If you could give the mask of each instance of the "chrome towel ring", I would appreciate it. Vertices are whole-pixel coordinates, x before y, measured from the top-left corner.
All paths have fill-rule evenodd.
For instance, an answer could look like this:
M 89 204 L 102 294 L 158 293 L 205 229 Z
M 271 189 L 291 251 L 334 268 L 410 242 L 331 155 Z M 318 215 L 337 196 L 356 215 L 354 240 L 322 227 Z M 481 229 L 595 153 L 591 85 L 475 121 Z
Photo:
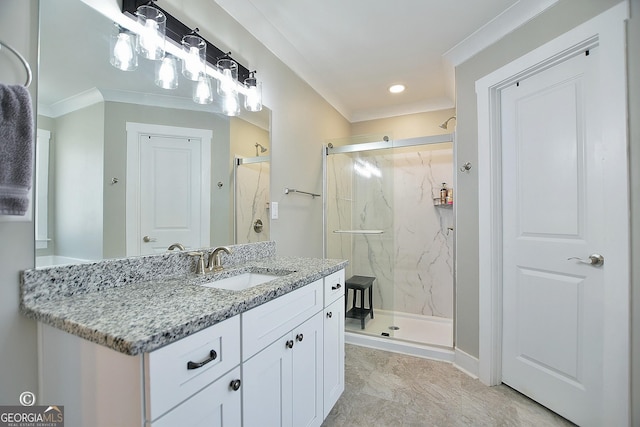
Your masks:
M 25 87 L 29 87 L 32 81 L 32 72 L 28 62 L 27 61 L 20 53 L 9 45 L 1 41 L 0 42 L 0 48 L 4 47 L 16 55 L 20 60 L 24 66 L 27 74 L 27 79 L 25 85 Z

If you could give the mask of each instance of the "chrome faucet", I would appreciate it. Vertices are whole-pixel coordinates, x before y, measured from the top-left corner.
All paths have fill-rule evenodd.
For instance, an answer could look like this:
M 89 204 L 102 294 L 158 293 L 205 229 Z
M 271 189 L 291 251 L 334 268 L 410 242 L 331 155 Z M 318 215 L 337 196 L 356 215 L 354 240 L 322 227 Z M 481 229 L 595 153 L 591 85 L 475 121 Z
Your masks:
M 209 256 L 208 264 L 205 272 L 214 272 L 221 271 L 223 268 L 221 258 L 221 252 L 225 252 L 227 254 L 231 254 L 231 250 L 228 247 L 222 246 L 214 249 Z
M 180 243 L 174 243 L 170 245 L 167 250 L 169 251 L 173 251 L 175 249 L 179 249 L 177 250 L 183 251 L 186 249 L 185 246 Z

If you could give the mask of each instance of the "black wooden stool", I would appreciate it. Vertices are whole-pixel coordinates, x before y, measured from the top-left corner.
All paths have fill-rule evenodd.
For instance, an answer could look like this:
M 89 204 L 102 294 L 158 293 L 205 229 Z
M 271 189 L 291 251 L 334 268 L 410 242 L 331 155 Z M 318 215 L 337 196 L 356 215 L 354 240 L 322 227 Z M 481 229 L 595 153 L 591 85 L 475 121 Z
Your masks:
M 362 276 L 354 275 L 345 281 L 346 288 L 345 293 L 345 317 L 359 319 L 361 320 L 361 329 L 365 329 L 365 318 L 370 314 L 371 318 L 374 318 L 373 307 L 373 283 L 376 278 L 374 277 Z M 347 311 L 347 305 L 349 288 L 353 290 L 353 305 L 351 309 Z M 365 308 L 365 290 L 369 290 L 368 291 L 368 308 Z M 357 306 L 357 292 L 360 291 L 360 306 Z

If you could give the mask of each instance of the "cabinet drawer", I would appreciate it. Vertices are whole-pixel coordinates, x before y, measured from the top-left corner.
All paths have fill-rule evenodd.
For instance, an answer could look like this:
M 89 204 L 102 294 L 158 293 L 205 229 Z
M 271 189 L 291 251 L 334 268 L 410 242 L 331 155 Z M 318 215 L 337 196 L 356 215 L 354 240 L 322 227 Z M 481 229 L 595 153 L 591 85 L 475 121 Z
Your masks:
M 144 361 L 145 389 L 145 416 L 147 421 L 152 421 L 194 394 L 240 363 L 240 316 L 235 316 L 150 353 L 145 354 Z M 194 362 L 189 369 L 189 362 Z
M 321 279 L 252 309 L 242 314 L 242 359 L 246 360 L 301 323 L 323 308 L 323 280 Z
M 329 275 L 324 278 L 324 302 L 325 306 L 327 306 L 339 298 L 344 295 L 345 289 L 345 273 L 344 269 L 343 269 Z
M 167 427 L 205 425 L 213 427 L 236 427 L 241 425 L 241 391 L 233 389 L 233 382 L 240 380 L 240 367 L 236 367 L 216 381 L 154 422 L 145 424 L 149 427 Z

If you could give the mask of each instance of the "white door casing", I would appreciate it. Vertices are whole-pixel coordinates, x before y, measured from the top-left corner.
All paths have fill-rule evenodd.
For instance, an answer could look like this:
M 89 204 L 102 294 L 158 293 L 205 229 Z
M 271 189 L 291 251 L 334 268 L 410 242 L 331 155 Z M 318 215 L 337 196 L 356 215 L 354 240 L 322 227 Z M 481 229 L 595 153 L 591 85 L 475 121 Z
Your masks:
M 624 1 L 598 16 L 481 79 L 476 82 L 478 102 L 478 160 L 479 202 L 479 371 L 481 382 L 490 385 L 502 383 L 503 267 L 503 208 L 502 179 L 503 173 L 500 110 L 501 91 L 515 83 L 563 61 L 588 48 L 598 47 L 597 72 L 601 77 L 596 88 L 599 120 L 603 124 L 597 135 L 599 153 L 586 153 L 599 160 L 602 171 L 602 188 L 611 190 L 600 203 L 606 219 L 601 225 L 603 241 L 600 251 L 606 260 L 601 272 L 603 276 L 602 333 L 603 337 L 600 357 L 602 365 L 602 421 L 608 425 L 628 425 L 630 404 L 629 385 L 630 359 L 629 330 L 630 326 L 629 299 L 629 217 L 626 118 L 626 82 L 624 21 L 628 18 L 628 4 Z M 574 255 L 585 258 L 591 252 Z
M 601 126 L 594 98 L 598 80 L 596 63 L 599 48 L 592 48 L 501 90 L 503 237 L 503 284 L 502 381 L 580 425 L 600 425 L 602 412 L 602 334 L 603 270 L 607 267 L 587 265 L 571 258 L 577 256 L 584 257 L 604 246 L 602 169 L 597 129 Z
M 170 244 L 178 242 L 190 248 L 209 246 L 210 234 L 210 205 L 211 147 L 212 131 L 206 130 L 127 122 L 126 249 L 127 256 L 138 255 L 165 251 Z M 151 238 L 151 242 L 142 242 L 145 234 Z

